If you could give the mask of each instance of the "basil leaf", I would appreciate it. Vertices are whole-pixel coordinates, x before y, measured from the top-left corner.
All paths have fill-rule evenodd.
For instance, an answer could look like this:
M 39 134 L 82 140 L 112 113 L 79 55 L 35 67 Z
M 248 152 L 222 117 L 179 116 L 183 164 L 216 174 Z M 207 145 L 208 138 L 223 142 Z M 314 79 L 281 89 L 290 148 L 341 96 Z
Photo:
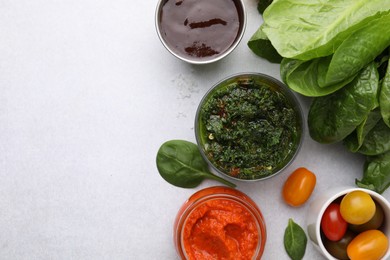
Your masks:
M 363 178 L 360 180 L 356 180 L 356 185 L 360 187 L 370 189 L 379 193 L 383 193 L 390 185 L 390 152 L 389 152 L 376 156 L 367 156 L 366 161 L 364 168 Z
M 301 260 L 303 257 L 305 253 L 307 242 L 307 238 L 305 233 L 303 229 L 290 218 L 288 224 L 287 228 L 285 229 L 284 238 L 284 246 L 287 253 L 290 257 L 293 260 Z
M 310 136 L 319 143 L 334 143 L 342 140 L 354 131 L 355 129 L 378 104 L 377 99 L 379 80 L 379 76 L 375 64 L 371 63 L 368 67 L 363 70 L 355 79 L 354 81 L 338 91 L 326 96 L 315 98 L 310 107 L 308 115 L 308 124 Z
M 208 166 L 201 155 L 196 144 L 182 140 L 172 140 L 164 143 L 159 149 L 157 155 L 156 162 L 158 170 L 163 179 L 164 179 L 169 183 L 176 186 L 186 188 L 192 188 L 197 186 L 206 178 L 216 180 L 228 186 L 234 187 L 236 185 L 208 171 Z

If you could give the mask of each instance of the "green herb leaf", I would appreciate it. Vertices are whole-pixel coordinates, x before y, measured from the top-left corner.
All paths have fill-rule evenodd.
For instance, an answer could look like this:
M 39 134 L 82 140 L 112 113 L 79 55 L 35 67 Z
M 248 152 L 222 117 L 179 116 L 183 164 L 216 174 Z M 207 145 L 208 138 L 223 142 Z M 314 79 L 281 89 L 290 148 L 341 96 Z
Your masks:
M 379 99 L 381 113 L 384 121 L 389 128 L 390 126 L 390 61 L 388 61 L 387 64 L 387 70 L 385 75 L 382 81 L 381 89 Z M 390 52 L 390 47 L 389 50 Z
M 357 127 L 355 131 L 348 136 L 343 140 L 344 145 L 352 152 L 357 152 L 363 144 L 364 140 L 367 135 L 376 125 L 381 119 L 381 114 L 378 108 L 376 108 L 368 114 L 361 124 Z
M 342 88 L 349 83 L 356 77 L 354 75 L 342 81 L 329 86 L 323 87 L 319 84 L 322 78 L 321 70 L 329 64 L 332 56 L 327 57 L 317 58 L 309 61 L 305 61 L 293 59 L 283 58 L 280 69 L 281 76 L 284 82 L 293 90 L 303 95 L 312 97 L 316 97 L 328 95 Z
M 282 59 L 282 57 L 280 56 L 267 37 L 262 31 L 262 27 L 260 27 L 250 39 L 248 42 L 248 47 L 257 55 L 268 60 L 269 62 L 274 63 L 280 63 Z
M 263 14 L 264 10 L 274 1 L 272 0 L 259 0 L 257 7 L 258 10 L 260 14 Z
M 378 104 L 377 98 L 379 81 L 379 76 L 375 65 L 372 63 L 358 75 L 355 80 L 340 90 L 327 96 L 315 98 L 310 107 L 308 115 L 308 123 L 310 136 L 319 143 L 334 143 L 342 140 L 354 131 Z
M 367 26 L 372 18 L 376 18 L 377 15 L 390 9 L 390 1 L 376 0 L 354 0 L 332 1 L 312 0 L 295 1 L 293 0 L 279 0 L 272 3 L 263 13 L 263 30 L 279 53 L 284 57 L 305 60 L 309 60 L 314 58 L 327 56 L 333 53 L 336 48 L 347 38 L 358 29 Z M 384 37 L 384 28 L 372 32 L 363 39 L 374 42 Z M 359 51 L 371 51 L 370 48 L 364 48 Z M 359 54 L 354 57 L 360 57 Z
M 362 180 L 356 180 L 357 186 L 373 190 L 379 193 L 383 193 L 390 185 L 390 152 L 389 152 L 376 156 L 367 156 L 366 162 L 364 166 L 364 171 Z
M 379 121 L 366 136 L 361 146 L 358 151 L 360 153 L 373 156 L 373 155 L 377 155 L 390 151 L 390 128 L 385 124 L 383 120 L 379 120 Z
M 176 186 L 186 188 L 192 188 L 197 186 L 206 178 L 216 180 L 231 187 L 235 187 L 236 185 L 218 176 L 213 174 L 208 171 L 208 166 L 201 155 L 196 144 L 182 140 L 172 140 L 164 143 L 159 149 L 157 155 L 156 162 L 159 173 L 169 183 Z
M 327 69 L 326 73 L 323 73 L 324 79 L 320 85 L 327 86 L 334 84 L 354 75 L 366 66 L 385 50 L 390 44 L 390 11 L 386 12 L 380 13 L 375 16 L 376 18 L 366 23 L 365 25 L 354 32 L 347 38 L 343 41 L 333 54 L 332 59 Z M 383 33 L 387 37 L 382 37 Z M 356 53 L 360 53 L 357 58 Z M 382 30 L 386 27 L 386 31 Z
M 290 218 L 286 229 L 284 235 L 284 242 L 285 250 L 292 260 L 301 260 L 303 257 L 305 253 L 307 242 L 307 238 L 305 233 L 303 229 Z

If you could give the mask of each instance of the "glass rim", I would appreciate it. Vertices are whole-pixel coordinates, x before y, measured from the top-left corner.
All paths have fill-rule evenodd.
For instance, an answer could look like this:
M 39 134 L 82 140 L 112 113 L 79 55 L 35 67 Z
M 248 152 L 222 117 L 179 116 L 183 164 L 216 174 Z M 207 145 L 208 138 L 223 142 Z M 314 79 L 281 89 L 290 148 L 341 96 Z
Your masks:
M 241 72 L 226 77 L 220 80 L 211 87 L 204 95 L 198 105 L 195 116 L 195 124 L 194 126 L 196 142 L 201 155 L 211 168 L 215 172 L 222 176 L 225 176 L 233 180 L 245 182 L 255 182 L 265 180 L 275 176 L 282 172 L 285 169 L 294 161 L 302 146 L 305 132 L 305 120 L 303 111 L 300 103 L 293 91 L 286 86 L 283 82 L 269 75 L 257 72 Z M 234 177 L 224 172 L 214 165 L 214 164 L 205 153 L 204 149 L 204 145 L 201 138 L 200 129 L 200 113 L 205 102 L 213 93 L 218 87 L 222 87 L 224 83 L 231 81 L 232 83 L 241 78 L 258 78 L 275 84 L 291 104 L 298 117 L 298 125 L 300 126 L 297 144 L 295 150 L 291 152 L 289 159 L 279 168 L 273 173 L 261 178 L 251 179 L 243 179 Z
M 213 200 L 224 199 L 233 201 L 247 210 L 251 215 L 256 224 L 258 235 L 258 239 L 256 249 L 252 258 L 253 259 L 260 259 L 264 251 L 267 238 L 266 226 L 264 218 L 260 209 L 254 201 L 247 195 L 241 191 L 233 188 L 222 186 L 215 186 L 211 187 L 205 188 L 194 193 L 182 206 L 179 211 L 175 221 L 174 233 L 174 238 L 177 252 L 180 257 L 186 257 L 186 253 L 183 240 L 183 230 L 188 218 L 192 213 L 193 211 L 204 203 Z
M 174 56 L 179 59 L 188 63 L 196 65 L 209 64 L 220 60 L 232 53 L 236 48 L 239 44 L 243 38 L 246 29 L 247 23 L 247 15 L 244 0 L 234 0 L 235 3 L 239 5 L 241 18 L 239 22 L 239 30 L 237 35 L 234 41 L 224 52 L 220 54 L 210 58 L 206 57 L 207 58 L 201 58 L 191 59 L 191 58 L 181 54 L 174 50 L 168 43 L 163 36 L 160 28 L 161 20 L 162 6 L 169 0 L 158 0 L 157 6 L 156 8 L 154 17 L 155 21 L 155 28 L 159 39 L 165 48 L 167 50 Z

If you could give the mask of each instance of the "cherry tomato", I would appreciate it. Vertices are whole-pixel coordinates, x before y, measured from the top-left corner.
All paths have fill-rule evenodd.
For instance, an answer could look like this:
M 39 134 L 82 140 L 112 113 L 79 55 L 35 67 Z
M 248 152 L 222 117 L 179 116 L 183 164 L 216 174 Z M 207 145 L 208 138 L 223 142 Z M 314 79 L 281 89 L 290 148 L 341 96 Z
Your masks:
M 347 254 L 351 260 L 360 259 L 368 259 L 372 260 L 381 259 L 386 253 L 389 245 L 388 239 L 381 231 L 377 230 L 369 230 L 361 233 L 356 236 L 349 244 L 347 248 Z
M 349 259 L 347 252 L 347 248 L 348 244 L 352 241 L 355 236 L 355 235 L 352 231 L 348 230 L 347 230 L 344 236 L 338 241 L 331 241 L 325 238 L 323 239 L 323 243 L 328 252 L 334 257 L 341 260 L 345 260 Z
M 355 225 L 351 224 L 348 226 L 348 228 L 356 233 L 361 233 L 361 232 L 373 229 L 377 229 L 382 225 L 384 218 L 384 213 L 382 208 L 379 204 L 375 202 L 376 208 L 374 216 L 367 222 L 363 224 L 359 225 Z
M 376 207 L 374 202 L 370 195 L 363 191 L 357 190 L 349 193 L 344 196 L 340 204 L 340 211 L 342 216 L 348 223 L 358 225 L 368 222 L 375 214 Z
M 326 209 L 322 217 L 321 222 L 321 229 L 328 240 L 333 241 L 337 241 L 341 239 L 344 235 L 347 229 L 348 225 L 348 224 L 343 218 L 341 215 L 340 210 L 340 205 L 336 203 L 331 203 Z
M 293 172 L 287 179 L 283 187 L 282 194 L 285 202 L 290 205 L 295 207 L 303 204 L 307 201 L 314 189 L 316 184 L 316 178 L 315 174 L 303 167 L 300 167 Z

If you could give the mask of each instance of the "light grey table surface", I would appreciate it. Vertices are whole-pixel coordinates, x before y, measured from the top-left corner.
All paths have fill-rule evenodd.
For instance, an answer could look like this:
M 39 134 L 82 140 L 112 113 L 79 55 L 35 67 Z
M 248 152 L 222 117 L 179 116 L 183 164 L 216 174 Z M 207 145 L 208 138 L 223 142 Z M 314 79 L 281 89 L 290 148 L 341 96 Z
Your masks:
M 189 65 L 175 58 L 164 49 L 155 32 L 154 15 L 157 1 L 91 0 L 0 0 L 0 259 L 177 259 L 172 240 L 172 225 L 178 209 L 191 194 L 200 189 L 219 184 L 212 181 L 206 181 L 196 189 L 184 189 L 171 186 L 160 177 L 155 166 L 156 152 L 163 142 L 172 139 L 183 139 L 195 142 L 193 125 L 196 108 L 203 95 L 216 82 L 232 74 L 243 72 L 261 72 L 280 79 L 279 66 L 260 59 L 249 50 L 246 43 L 262 22 L 261 17 L 256 11 L 256 0 L 245 0 L 248 17 L 247 28 L 243 39 L 235 51 L 223 60 L 212 65 L 200 66 Z M 263 259 L 288 259 L 283 246 L 283 234 L 289 218 L 293 218 L 298 224 L 304 225 L 306 211 L 310 202 L 299 208 L 288 207 L 282 201 L 280 191 L 288 173 L 302 165 L 316 173 L 318 182 L 311 200 L 322 191 L 338 185 L 354 185 L 354 180 L 362 175 L 363 157 L 348 152 L 341 144 L 322 145 L 312 141 L 306 131 L 303 146 L 295 161 L 284 173 L 263 182 L 238 184 L 238 189 L 249 195 L 260 207 L 265 217 L 268 237 Z M 309 243 L 304 259 L 323 259 Z M 310 99 L 298 96 L 306 115 Z M 390 189 L 383 195 L 390 200 Z

